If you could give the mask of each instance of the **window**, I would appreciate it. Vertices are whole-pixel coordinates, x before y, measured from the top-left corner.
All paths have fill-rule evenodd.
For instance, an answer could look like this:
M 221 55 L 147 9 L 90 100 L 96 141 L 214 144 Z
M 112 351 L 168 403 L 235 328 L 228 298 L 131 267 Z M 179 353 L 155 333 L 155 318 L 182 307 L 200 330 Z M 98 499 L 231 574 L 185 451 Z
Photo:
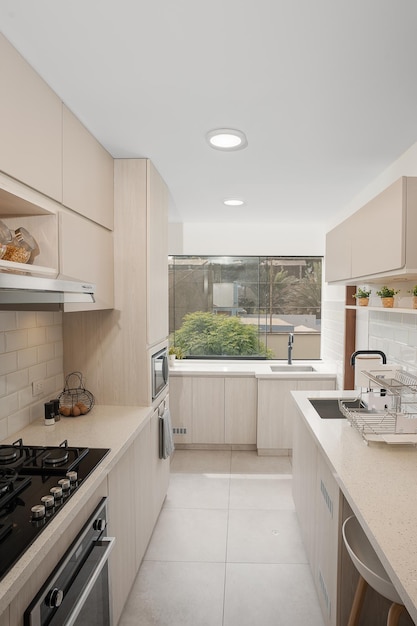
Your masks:
M 287 358 L 288 334 L 294 332 L 293 359 L 320 359 L 321 296 L 322 278 L 322 257 L 258 257 L 171 256 L 169 260 L 169 300 L 170 342 L 181 347 L 187 358 Z

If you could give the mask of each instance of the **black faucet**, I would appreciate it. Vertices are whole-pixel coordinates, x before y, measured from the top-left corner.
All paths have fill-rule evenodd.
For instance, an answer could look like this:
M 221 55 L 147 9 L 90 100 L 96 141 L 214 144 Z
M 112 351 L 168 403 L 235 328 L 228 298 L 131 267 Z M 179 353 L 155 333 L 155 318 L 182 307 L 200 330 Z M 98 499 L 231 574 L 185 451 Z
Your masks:
M 382 363 L 385 364 L 387 363 L 387 359 L 385 353 L 379 350 L 359 350 L 354 352 L 351 356 L 351 366 L 354 367 L 355 365 L 356 356 L 360 354 L 377 354 L 381 356 L 382 358 Z
M 293 333 L 289 333 L 288 340 L 288 364 L 291 365 L 292 363 L 292 349 L 294 341 L 294 335 Z

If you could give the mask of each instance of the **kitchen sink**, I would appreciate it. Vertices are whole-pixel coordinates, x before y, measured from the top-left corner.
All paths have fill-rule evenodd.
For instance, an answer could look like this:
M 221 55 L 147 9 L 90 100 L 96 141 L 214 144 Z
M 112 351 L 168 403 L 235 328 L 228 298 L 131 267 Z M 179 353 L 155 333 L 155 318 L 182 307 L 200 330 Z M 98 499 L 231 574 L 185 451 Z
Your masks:
M 309 401 L 322 419 L 344 419 L 345 417 L 340 410 L 339 405 L 339 399 L 337 398 L 331 399 L 309 399 Z M 358 409 L 364 407 L 363 403 L 358 398 L 353 400 L 343 400 L 343 403 L 349 408 Z
M 291 372 L 289 371 L 298 372 L 312 372 L 317 371 L 312 366 L 308 365 L 300 365 L 286 364 L 281 365 L 271 365 L 270 368 L 272 372 Z

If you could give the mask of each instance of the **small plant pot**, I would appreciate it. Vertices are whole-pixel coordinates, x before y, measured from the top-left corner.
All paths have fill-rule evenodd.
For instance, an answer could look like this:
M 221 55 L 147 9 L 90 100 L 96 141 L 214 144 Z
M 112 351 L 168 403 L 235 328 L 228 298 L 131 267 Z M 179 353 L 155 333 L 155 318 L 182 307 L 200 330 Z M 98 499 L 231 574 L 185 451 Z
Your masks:
M 383 297 L 382 299 L 381 297 L 382 306 L 385 308 L 393 308 L 394 306 L 394 297 Z
M 412 301 L 412 307 L 413 309 L 417 309 L 417 296 L 413 296 Z
M 369 298 L 358 298 L 357 301 L 358 305 L 361 306 L 368 306 L 369 302 Z
M 169 364 L 170 366 L 174 366 L 175 364 L 176 359 L 176 355 L 175 354 L 171 354 L 170 356 L 169 354 Z

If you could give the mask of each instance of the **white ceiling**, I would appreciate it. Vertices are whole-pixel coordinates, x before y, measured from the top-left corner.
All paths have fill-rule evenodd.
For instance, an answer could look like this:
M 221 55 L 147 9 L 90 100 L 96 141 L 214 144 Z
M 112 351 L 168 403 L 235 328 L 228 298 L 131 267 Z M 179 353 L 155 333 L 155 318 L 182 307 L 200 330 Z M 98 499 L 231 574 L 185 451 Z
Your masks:
M 4 34 L 114 157 L 150 157 L 166 181 L 172 194 L 170 221 L 234 222 L 297 220 L 332 220 L 364 187 L 417 140 L 417 3 L 413 0 L 105 0 L 0 0 L 0 23 Z M 246 133 L 249 146 L 244 150 L 227 154 L 209 148 L 205 140 L 206 132 L 217 127 L 239 128 Z M 226 208 L 221 201 L 227 197 L 243 197 L 247 203 L 244 208 Z

